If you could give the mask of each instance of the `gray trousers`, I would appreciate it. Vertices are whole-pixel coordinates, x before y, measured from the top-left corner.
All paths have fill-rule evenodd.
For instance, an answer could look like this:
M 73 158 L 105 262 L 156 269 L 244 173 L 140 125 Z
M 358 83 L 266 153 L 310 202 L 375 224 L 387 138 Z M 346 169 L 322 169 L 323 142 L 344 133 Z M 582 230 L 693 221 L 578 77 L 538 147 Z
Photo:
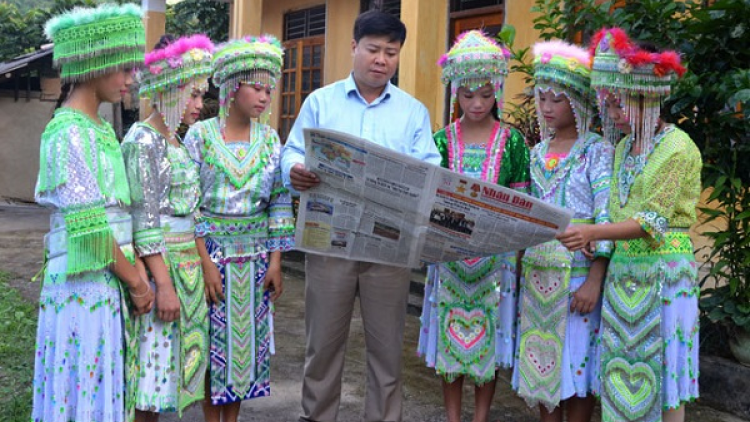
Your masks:
M 306 260 L 305 316 L 306 330 L 306 353 L 302 397 L 303 413 L 299 421 L 335 422 L 338 414 L 341 394 L 341 379 L 344 365 L 345 351 L 355 299 L 359 295 L 365 335 L 367 374 L 364 416 L 365 422 L 400 422 L 402 418 L 402 345 L 411 269 L 392 266 L 308 254 Z

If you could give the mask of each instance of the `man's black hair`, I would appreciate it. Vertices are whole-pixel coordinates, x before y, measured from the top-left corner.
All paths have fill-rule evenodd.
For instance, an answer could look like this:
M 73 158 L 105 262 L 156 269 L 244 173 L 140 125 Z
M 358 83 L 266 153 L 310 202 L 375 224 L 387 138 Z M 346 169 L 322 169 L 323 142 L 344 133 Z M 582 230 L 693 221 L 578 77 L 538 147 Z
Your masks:
M 355 41 L 359 42 L 362 37 L 369 36 L 373 36 L 380 37 L 384 36 L 388 37 L 389 42 L 399 41 L 402 46 L 406 38 L 406 28 L 403 22 L 394 16 L 390 14 L 375 10 L 370 10 L 359 15 L 354 23 L 353 36 Z

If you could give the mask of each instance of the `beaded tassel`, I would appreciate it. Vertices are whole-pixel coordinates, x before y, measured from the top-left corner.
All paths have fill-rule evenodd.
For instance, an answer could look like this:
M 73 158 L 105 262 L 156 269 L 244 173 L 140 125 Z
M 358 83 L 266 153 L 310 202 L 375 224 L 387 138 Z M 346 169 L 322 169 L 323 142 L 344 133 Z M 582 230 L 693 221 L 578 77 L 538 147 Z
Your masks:
M 437 63 L 443 68 L 442 75 L 443 83 L 450 86 L 451 93 L 450 106 L 450 117 L 453 114 L 459 88 L 463 87 L 473 92 L 488 84 L 492 86 L 495 93 L 496 104 L 498 109 L 498 118 L 502 119 L 503 101 L 503 86 L 511 53 L 481 31 L 473 30 L 462 33 L 448 52 Z
M 61 83 L 83 82 L 119 70 L 136 67 L 142 64 L 144 59 L 145 36 L 141 8 L 131 4 L 121 6 L 105 4 L 95 8 L 77 8 L 50 19 L 45 25 L 45 35 L 54 42 L 53 55 L 53 64 L 61 69 Z

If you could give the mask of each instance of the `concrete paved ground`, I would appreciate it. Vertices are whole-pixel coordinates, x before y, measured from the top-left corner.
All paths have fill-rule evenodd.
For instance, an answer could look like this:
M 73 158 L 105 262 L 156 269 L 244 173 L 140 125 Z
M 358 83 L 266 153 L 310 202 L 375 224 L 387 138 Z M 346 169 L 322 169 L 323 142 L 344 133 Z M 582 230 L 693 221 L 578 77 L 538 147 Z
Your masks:
M 275 324 L 276 334 L 276 354 L 272 359 L 272 397 L 243 402 L 240 418 L 241 422 L 258 421 L 296 421 L 299 415 L 302 370 L 304 363 L 304 308 L 303 304 L 304 268 L 302 260 L 291 253 L 284 261 L 285 293 L 277 303 Z M 34 206 L 0 205 L 0 269 L 13 273 L 12 285 L 20 290 L 25 297 L 33 301 L 38 300 L 39 284 L 28 282 L 42 264 L 42 238 L 48 227 L 48 211 Z M 444 421 L 440 380 L 415 356 L 420 320 L 414 315 L 408 317 L 403 348 L 405 360 L 404 371 L 404 422 L 433 422 Z M 365 374 L 364 341 L 360 314 L 356 311 L 351 325 L 343 382 L 342 399 L 339 422 L 360 422 L 363 405 Z M 509 389 L 510 372 L 501 371 L 497 385 L 497 390 L 491 413 L 491 421 L 516 422 L 531 422 L 537 420 L 536 411 L 532 411 Z M 688 408 L 687 422 L 741 422 L 740 418 L 697 404 L 690 404 Z M 188 422 L 203 422 L 201 410 L 195 406 L 184 414 L 182 420 Z M 465 421 L 471 421 L 472 390 L 468 385 L 465 389 Z M 165 422 L 174 422 L 181 420 L 175 415 L 165 415 L 160 419 Z M 412 303 L 419 303 L 419 298 L 411 298 Z M 598 411 L 593 420 L 600 420 Z

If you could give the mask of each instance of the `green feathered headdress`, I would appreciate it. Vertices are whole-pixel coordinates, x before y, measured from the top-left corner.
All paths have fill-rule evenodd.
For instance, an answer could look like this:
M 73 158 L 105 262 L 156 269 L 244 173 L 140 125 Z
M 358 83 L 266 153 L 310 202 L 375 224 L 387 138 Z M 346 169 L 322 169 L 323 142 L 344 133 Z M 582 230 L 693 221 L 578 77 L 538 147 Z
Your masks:
M 55 66 L 61 68 L 61 78 L 63 83 L 83 82 L 116 70 L 143 65 L 145 46 L 145 34 L 142 18 L 142 11 L 138 6 L 131 4 L 122 5 L 104 4 L 94 8 L 77 8 L 52 18 L 45 24 L 45 35 L 54 43 L 53 56 Z

